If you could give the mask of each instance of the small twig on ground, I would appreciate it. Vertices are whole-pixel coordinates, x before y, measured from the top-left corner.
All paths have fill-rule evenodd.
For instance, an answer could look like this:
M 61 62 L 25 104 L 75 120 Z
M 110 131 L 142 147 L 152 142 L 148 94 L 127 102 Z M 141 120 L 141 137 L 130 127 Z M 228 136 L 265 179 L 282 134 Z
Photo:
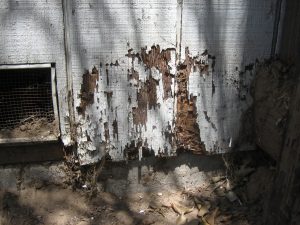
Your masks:
M 21 124 L 27 122 L 29 120 L 34 118 L 35 116 L 36 115 L 32 115 L 20 121 Z

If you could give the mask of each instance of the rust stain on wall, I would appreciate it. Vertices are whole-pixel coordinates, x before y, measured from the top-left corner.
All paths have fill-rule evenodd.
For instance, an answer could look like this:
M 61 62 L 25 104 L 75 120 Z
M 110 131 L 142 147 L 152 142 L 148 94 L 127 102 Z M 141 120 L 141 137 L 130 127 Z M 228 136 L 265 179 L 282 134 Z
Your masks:
M 87 106 L 93 104 L 94 102 L 94 92 L 97 87 L 97 82 L 99 79 L 99 72 L 96 67 L 93 67 L 91 74 L 88 70 L 82 75 L 83 81 L 81 86 L 80 95 L 80 100 L 81 98 L 80 106 L 77 107 L 77 112 L 80 114 L 85 115 L 85 111 Z
M 177 95 L 177 108 L 175 125 L 175 129 L 177 140 L 177 147 L 180 149 L 189 150 L 195 153 L 204 153 L 205 147 L 200 137 L 200 131 L 199 126 L 197 123 L 197 113 L 196 102 L 197 96 L 189 95 L 188 88 L 188 81 L 191 70 L 196 66 L 200 66 L 197 64 L 195 64 L 195 60 L 191 57 L 189 55 L 188 49 L 186 49 L 185 59 L 183 63 L 178 66 L 177 75 L 176 80 L 178 88 Z
M 147 52 L 145 48 L 142 48 L 141 54 L 141 58 L 142 62 L 146 65 L 147 68 L 151 68 L 153 67 L 158 69 L 162 75 L 162 80 L 163 84 L 164 94 L 163 98 L 165 99 L 171 97 L 172 97 L 172 91 L 171 87 L 172 83 L 172 79 L 175 75 L 170 74 L 168 63 L 171 59 L 171 50 L 174 50 L 172 49 L 160 50 L 160 46 L 158 45 L 154 46 L 154 44 L 151 48 L 151 50 Z

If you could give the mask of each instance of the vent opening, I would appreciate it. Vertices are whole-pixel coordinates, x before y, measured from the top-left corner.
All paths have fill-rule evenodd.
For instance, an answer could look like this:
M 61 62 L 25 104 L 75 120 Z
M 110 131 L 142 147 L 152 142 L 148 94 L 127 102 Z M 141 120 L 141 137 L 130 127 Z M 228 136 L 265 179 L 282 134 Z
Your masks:
M 53 87 L 54 83 L 53 69 L 50 64 L 49 67 L 41 68 L 10 68 L 5 67 L 4 69 L 0 67 L 0 143 L 24 141 L 29 141 L 53 140 L 58 138 L 57 107 L 54 107 L 56 103 L 56 99 Z

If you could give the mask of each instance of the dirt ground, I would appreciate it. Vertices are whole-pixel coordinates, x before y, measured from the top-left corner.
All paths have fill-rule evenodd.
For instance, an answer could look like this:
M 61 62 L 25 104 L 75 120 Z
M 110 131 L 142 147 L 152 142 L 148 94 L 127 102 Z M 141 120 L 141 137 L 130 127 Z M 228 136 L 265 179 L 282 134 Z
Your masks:
M 55 121 L 49 123 L 46 118 L 42 118 L 40 119 L 32 117 L 33 118 L 29 117 L 27 121 L 23 122 L 18 126 L 13 129 L 1 129 L 0 132 L 0 139 L 4 139 L 15 138 L 20 139 L 24 138 L 32 140 L 53 139 L 57 139 L 59 132 L 58 123 L 54 120 Z
M 249 163 L 241 166 L 233 171 L 229 171 L 226 176 L 219 176 L 211 177 L 211 182 L 201 187 L 196 187 L 192 190 L 165 190 L 161 192 L 135 193 L 122 198 L 110 193 L 100 190 L 92 192 L 84 188 L 73 190 L 71 186 L 61 185 L 63 186 L 40 183 L 33 184 L 31 187 L 23 187 L 17 192 L 6 192 L 2 191 L 0 194 L 0 225 L 37 225 L 41 224 L 52 225 L 84 225 L 117 224 L 171 224 L 178 224 L 231 225 L 257 225 L 262 224 L 264 210 L 274 170 L 271 166 L 257 167 L 252 167 Z

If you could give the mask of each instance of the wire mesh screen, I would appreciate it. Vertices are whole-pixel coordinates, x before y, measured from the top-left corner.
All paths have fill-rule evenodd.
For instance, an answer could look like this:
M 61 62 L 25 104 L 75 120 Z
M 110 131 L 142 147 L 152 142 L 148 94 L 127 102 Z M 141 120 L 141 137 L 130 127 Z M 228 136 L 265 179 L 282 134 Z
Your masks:
M 42 68 L 36 69 L 14 69 L 0 70 L 0 130 L 13 129 L 31 120 L 43 119 L 48 121 L 50 123 L 55 119 L 52 99 L 51 82 L 51 68 Z

